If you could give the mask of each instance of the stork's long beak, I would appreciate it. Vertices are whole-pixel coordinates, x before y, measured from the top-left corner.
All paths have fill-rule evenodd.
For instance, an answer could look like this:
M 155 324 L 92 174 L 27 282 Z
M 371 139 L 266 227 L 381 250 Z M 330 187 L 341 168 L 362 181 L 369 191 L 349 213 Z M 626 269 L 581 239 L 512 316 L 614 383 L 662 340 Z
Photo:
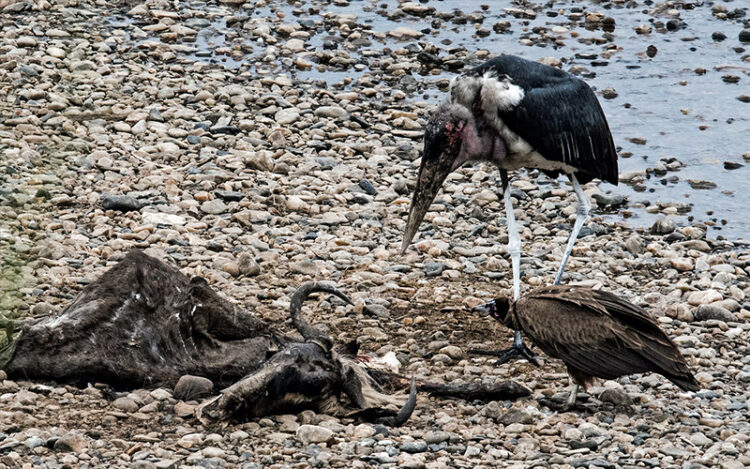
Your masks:
M 410 208 L 404 236 L 401 248 L 401 254 L 404 254 L 414 237 L 424 217 L 435 198 L 445 180 L 450 173 L 452 169 L 450 165 L 445 166 L 440 164 L 443 158 L 431 159 L 427 159 L 423 157 L 417 180 L 417 184 L 413 196 Z

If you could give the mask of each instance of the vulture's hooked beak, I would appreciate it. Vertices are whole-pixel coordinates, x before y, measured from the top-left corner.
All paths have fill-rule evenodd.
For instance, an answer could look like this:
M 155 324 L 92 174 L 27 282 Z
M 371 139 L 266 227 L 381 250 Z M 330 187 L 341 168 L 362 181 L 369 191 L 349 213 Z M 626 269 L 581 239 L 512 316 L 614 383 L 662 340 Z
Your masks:
M 492 315 L 495 311 L 495 307 L 494 300 L 493 301 L 479 305 L 473 308 L 472 311 L 475 312 Z

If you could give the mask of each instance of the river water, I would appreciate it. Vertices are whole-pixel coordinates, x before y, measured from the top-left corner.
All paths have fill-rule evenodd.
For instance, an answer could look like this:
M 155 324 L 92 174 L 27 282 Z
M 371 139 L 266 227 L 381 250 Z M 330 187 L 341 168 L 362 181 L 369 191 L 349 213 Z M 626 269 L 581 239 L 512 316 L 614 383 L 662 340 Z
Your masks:
M 709 3 L 685 2 L 675 13 L 652 2 L 619 4 L 578 1 L 551 1 L 532 18 L 516 18 L 504 8 L 518 8 L 518 3 L 445 0 L 424 3 L 441 11 L 479 12 L 490 35 L 477 34 L 477 27 L 470 21 L 461 25 L 445 19 L 438 28 L 430 28 L 431 17 L 406 16 L 390 20 L 387 14 L 399 5 L 395 0 L 339 2 L 339 6 L 320 1 L 276 2 L 231 10 L 231 14 L 255 18 L 283 16 L 290 22 L 306 20 L 322 21 L 325 13 L 356 13 L 357 22 L 383 34 L 402 25 L 428 33 L 420 39 L 400 41 L 390 37 L 374 41 L 367 49 L 395 48 L 432 42 L 445 52 L 461 46 L 471 53 L 484 49 L 494 54 L 509 53 L 532 59 L 554 57 L 563 60 L 563 69 L 581 66 L 583 78 L 595 89 L 613 88 L 618 96 L 609 100 L 599 96 L 620 153 L 620 174 L 649 171 L 634 184 L 602 185 L 602 191 L 625 195 L 630 203 L 612 217 L 627 217 L 630 224 L 647 227 L 671 205 L 678 225 L 694 220 L 706 223 L 709 237 L 723 236 L 728 239 L 750 239 L 750 217 L 745 214 L 750 201 L 745 182 L 750 178 L 750 162 L 743 160 L 743 152 L 750 158 L 750 103 L 741 102 L 737 97 L 750 94 L 750 45 L 740 43 L 741 20 L 715 18 Z M 188 59 L 215 62 L 231 69 L 256 63 L 265 47 L 249 46 L 247 56 L 239 57 L 214 53 L 223 47 L 243 42 L 242 33 L 226 24 L 227 6 L 192 2 L 191 8 L 213 9 L 217 15 L 195 22 L 200 34 L 183 55 Z M 297 79 L 334 84 L 370 72 L 361 50 L 348 52 L 364 66 L 340 71 L 288 70 Z M 599 11 L 616 21 L 607 55 L 603 46 L 586 39 L 602 38 L 602 28 L 585 28 L 582 22 L 571 22 L 570 13 Z M 447 71 L 440 74 L 415 74 L 419 91 L 409 95 L 409 99 L 438 103 L 445 96 L 437 85 L 456 73 Z M 325 33 L 315 33 L 307 42 L 309 48 L 322 47 Z M 511 27 L 502 34 L 492 31 L 494 23 L 509 21 Z M 659 168 L 669 162 L 680 168 L 663 173 Z M 651 28 L 650 34 L 637 34 L 636 29 L 645 25 Z M 727 39 L 718 42 L 711 37 L 715 33 L 723 33 Z M 726 4 L 730 12 L 741 6 L 739 1 Z M 129 19 L 118 16 L 109 19 L 114 25 Z M 537 34 L 546 30 L 546 39 Z

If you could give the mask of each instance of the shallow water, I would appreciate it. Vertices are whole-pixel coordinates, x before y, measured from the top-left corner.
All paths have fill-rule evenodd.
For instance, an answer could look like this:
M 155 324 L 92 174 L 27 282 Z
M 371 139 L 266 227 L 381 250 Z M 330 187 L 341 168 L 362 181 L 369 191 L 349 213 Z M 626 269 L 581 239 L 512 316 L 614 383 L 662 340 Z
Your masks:
M 430 42 L 442 49 L 441 56 L 453 47 L 465 47 L 470 53 L 484 48 L 492 53 L 511 53 L 531 59 L 554 57 L 564 60 L 564 70 L 579 64 L 588 70 L 583 76 L 595 89 L 614 88 L 619 95 L 613 99 L 600 98 L 617 146 L 621 148 L 620 173 L 647 170 L 663 159 L 677 158 L 684 166 L 677 171 L 651 176 L 637 186 L 603 184 L 601 190 L 626 195 L 632 203 L 615 217 L 627 216 L 632 225 L 650 226 L 659 214 L 646 213 L 645 206 L 678 204 L 678 225 L 693 218 L 709 225 L 709 237 L 720 235 L 730 239 L 750 239 L 750 217 L 745 217 L 743 208 L 750 200 L 743 189 L 750 172 L 749 165 L 733 170 L 724 169 L 724 161 L 744 164 L 742 153 L 750 151 L 750 104 L 738 101 L 737 96 L 748 93 L 750 62 L 742 62 L 743 53 L 733 50 L 742 46 L 738 39 L 741 22 L 714 18 L 709 4 L 694 3 L 692 9 L 679 9 L 681 27 L 674 31 L 656 27 L 647 35 L 638 35 L 634 29 L 641 24 L 665 23 L 673 17 L 648 14 L 651 7 L 641 4 L 633 8 L 617 7 L 607 8 L 589 1 L 555 1 L 552 7 L 538 11 L 536 19 L 521 19 L 505 14 L 503 8 L 517 5 L 504 2 L 442 0 L 426 3 L 440 11 L 483 12 L 483 25 L 491 34 L 480 38 L 471 22 L 462 25 L 443 20 L 440 29 L 417 40 L 373 39 L 371 45 L 350 53 L 361 69 L 296 71 L 293 66 L 282 68 L 299 80 L 335 84 L 346 89 L 345 80 L 370 72 L 366 52 Z M 355 13 L 359 23 L 383 33 L 404 25 L 420 31 L 430 27 L 430 19 L 406 16 L 392 22 L 385 14 L 398 6 L 397 0 L 375 1 L 351 1 L 348 6 L 335 6 L 319 1 L 289 3 L 275 2 L 270 6 L 237 9 L 194 1 L 185 6 L 208 13 L 200 28 L 187 22 L 200 33 L 182 58 L 221 64 L 229 68 L 247 67 L 261 74 L 282 70 L 278 63 L 261 63 L 267 45 L 243 39 L 241 27 L 226 27 L 227 15 L 261 18 L 285 14 L 284 21 L 323 20 L 323 13 Z M 616 20 L 612 43 L 618 48 L 609 58 L 602 58 L 603 46 L 580 43 L 581 38 L 602 38 L 603 30 L 585 30 L 583 22 L 571 23 L 569 13 L 600 11 Z M 438 75 L 414 75 L 421 90 L 408 98 L 436 102 L 445 99 L 436 82 L 455 75 L 448 71 Z M 519 40 L 539 38 L 533 28 L 562 26 L 581 34 L 576 40 L 567 31 L 556 35 L 564 44 L 541 41 L 532 46 L 522 45 Z M 308 51 L 323 47 L 325 35 L 319 28 L 309 28 Z M 241 44 L 251 52 L 240 57 L 215 53 L 219 48 Z M 719 187 L 707 190 L 693 189 L 687 181 L 693 179 L 712 181 Z M 502 34 L 492 32 L 492 26 L 499 21 L 510 21 L 510 30 Z M 125 28 L 130 20 L 120 15 L 109 20 Z M 711 34 L 721 30 L 728 38 L 722 42 L 713 42 Z M 739 83 L 726 83 L 721 77 L 728 74 L 739 76 Z M 656 46 L 656 55 L 651 58 L 645 52 L 650 45 Z M 547 10 L 564 12 L 554 18 L 546 15 Z M 726 4 L 730 10 L 740 7 L 738 1 Z M 633 137 L 646 140 L 644 145 L 630 142 Z M 705 74 L 695 73 L 700 68 L 707 70 Z M 158 39 L 150 36 L 139 41 Z M 310 6 L 319 11 L 310 14 Z

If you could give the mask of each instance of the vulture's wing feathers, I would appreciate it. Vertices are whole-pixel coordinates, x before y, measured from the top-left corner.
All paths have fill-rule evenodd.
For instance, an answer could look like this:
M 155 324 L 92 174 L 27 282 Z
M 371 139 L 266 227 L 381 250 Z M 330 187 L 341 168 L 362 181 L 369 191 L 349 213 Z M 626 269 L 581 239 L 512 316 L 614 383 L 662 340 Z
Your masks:
M 660 373 L 684 389 L 696 391 L 699 387 L 677 347 L 645 310 L 610 293 L 583 288 L 558 286 L 541 288 L 533 291 L 517 302 L 514 313 L 519 326 L 543 350 L 550 355 L 561 359 L 567 364 L 587 374 L 608 379 L 629 374 L 651 371 Z

